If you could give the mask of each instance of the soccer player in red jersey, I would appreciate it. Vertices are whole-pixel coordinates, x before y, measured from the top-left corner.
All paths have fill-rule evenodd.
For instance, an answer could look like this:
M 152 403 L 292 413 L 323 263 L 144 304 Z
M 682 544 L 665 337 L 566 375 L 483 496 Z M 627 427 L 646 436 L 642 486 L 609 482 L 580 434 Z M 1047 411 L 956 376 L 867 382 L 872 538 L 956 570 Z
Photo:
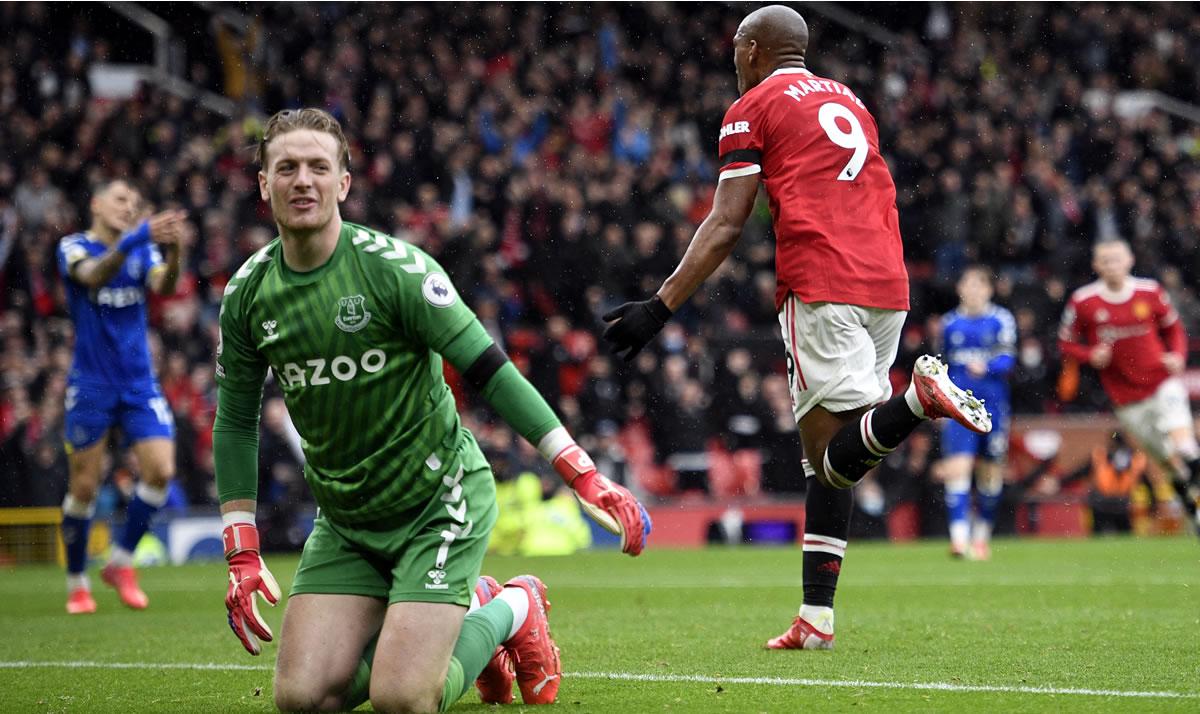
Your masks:
M 803 18 L 791 8 L 775 5 L 756 10 L 742 21 L 733 40 L 740 98 L 728 109 L 719 134 L 720 175 L 712 210 L 698 229 L 677 269 L 650 300 L 623 304 L 608 314 L 605 338 L 628 360 L 639 351 L 731 252 L 754 205 L 760 182 L 766 187 L 776 235 L 777 309 L 786 351 L 793 406 L 807 460 L 803 468 L 808 480 L 804 545 L 804 602 L 789 631 L 766 644 L 774 649 L 829 649 L 833 641 L 833 598 L 845 549 L 852 504 L 851 488 L 927 418 L 950 417 L 979 433 L 990 431 L 991 421 L 981 402 L 953 386 L 941 361 L 926 355 L 919 359 L 906 394 L 893 398 L 888 376 L 910 302 L 892 178 L 879 149 L 876 122 L 854 92 L 840 82 L 815 76 L 804 64 L 809 32 Z
M 1093 246 L 1093 268 L 1100 279 L 1074 291 L 1065 309 L 1059 334 L 1060 353 L 1098 370 L 1102 386 L 1114 406 L 1115 413 L 1125 435 L 1159 463 L 1172 478 L 1173 485 L 1198 528 L 1196 492 L 1188 489 L 1200 487 L 1200 453 L 1186 389 L 1179 375 L 1186 365 L 1187 339 L 1181 321 L 1166 292 L 1157 281 L 1131 276 L 1134 260 L 1129 244 L 1122 240 L 1107 240 Z

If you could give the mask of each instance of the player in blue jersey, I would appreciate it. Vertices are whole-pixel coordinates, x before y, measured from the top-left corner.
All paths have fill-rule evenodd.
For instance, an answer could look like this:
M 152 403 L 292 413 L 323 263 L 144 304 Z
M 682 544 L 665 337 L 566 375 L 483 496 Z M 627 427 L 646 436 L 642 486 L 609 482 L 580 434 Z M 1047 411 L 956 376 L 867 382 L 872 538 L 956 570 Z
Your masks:
M 990 270 L 974 265 L 963 272 L 957 284 L 960 305 L 942 318 L 942 347 L 952 381 L 985 401 L 993 414 L 991 434 L 978 434 L 948 420 L 943 427 L 941 473 L 944 477 L 952 556 L 985 560 L 989 558 L 991 534 L 1003 484 L 1003 470 L 1007 454 L 1010 417 L 1008 376 L 1014 365 L 1016 330 L 1014 319 L 1009 310 L 991 303 L 993 293 Z M 973 474 L 976 488 L 976 518 L 972 528 L 969 517 L 972 479 Z
M 149 603 L 139 586 L 132 564 L 132 552 L 146 531 L 152 514 L 167 500 L 167 484 L 174 473 L 173 417 L 152 369 L 147 338 L 146 292 L 173 293 L 180 271 L 179 239 L 185 217 L 182 211 L 164 211 L 138 223 L 139 195 L 126 181 L 116 179 L 97 188 L 90 202 L 92 222 L 88 231 L 61 238 L 56 255 L 75 329 L 75 348 L 66 392 L 65 437 L 70 477 L 63 508 L 62 532 L 67 554 L 68 592 L 67 612 L 73 614 L 91 613 L 97 609 L 85 571 L 88 535 L 110 430 L 119 428 L 123 444 L 132 447 L 142 474 L 128 507 L 124 530 L 117 534 L 109 561 L 102 572 L 103 581 L 115 587 L 124 605 L 140 610 Z

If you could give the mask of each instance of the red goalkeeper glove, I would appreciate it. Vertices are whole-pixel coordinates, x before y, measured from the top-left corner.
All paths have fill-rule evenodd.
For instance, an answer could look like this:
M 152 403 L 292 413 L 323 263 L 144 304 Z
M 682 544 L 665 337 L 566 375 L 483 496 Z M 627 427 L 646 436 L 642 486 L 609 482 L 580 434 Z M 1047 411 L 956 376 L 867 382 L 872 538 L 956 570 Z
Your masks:
M 281 595 L 280 587 L 260 556 L 258 531 L 252 523 L 234 523 L 224 528 L 223 537 L 225 556 L 229 565 L 229 587 L 225 601 L 228 612 L 228 623 L 247 651 L 254 656 L 261 653 L 260 641 L 272 641 L 273 633 L 258 611 L 256 593 L 272 606 L 279 602 Z
M 557 472 L 572 489 L 586 513 L 605 529 L 621 538 L 621 551 L 635 557 L 641 553 L 652 528 L 652 522 L 646 510 L 628 489 L 611 481 L 597 471 L 593 462 L 584 450 L 576 444 L 571 444 L 554 457 L 552 464 Z

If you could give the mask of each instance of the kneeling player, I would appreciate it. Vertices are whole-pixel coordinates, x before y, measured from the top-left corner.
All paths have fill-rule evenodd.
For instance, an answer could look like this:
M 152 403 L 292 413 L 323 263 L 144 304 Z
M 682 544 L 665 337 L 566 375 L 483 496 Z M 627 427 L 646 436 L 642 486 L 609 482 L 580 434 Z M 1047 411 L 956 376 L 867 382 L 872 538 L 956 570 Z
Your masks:
M 951 381 L 986 401 L 992 413 L 992 431 L 988 434 L 979 434 L 953 421 L 944 422 L 942 434 L 942 462 L 952 555 L 982 560 L 990 558 L 990 539 L 1003 485 L 1003 470 L 1008 448 L 1009 392 L 1007 377 L 1013 366 L 1016 337 L 1015 321 L 1009 311 L 992 303 L 991 275 L 987 269 L 977 266 L 965 270 L 957 285 L 961 305 L 942 319 L 942 343 Z M 974 474 L 976 490 L 976 517 L 973 528 L 969 519 L 971 486 Z
M 376 711 L 434 711 L 449 707 L 476 679 L 485 702 L 511 702 L 514 676 L 527 705 L 554 702 L 561 678 L 558 649 L 549 634 L 545 585 L 533 575 L 514 578 L 503 587 L 478 575 L 497 512 L 493 475 L 471 433 L 460 424 L 454 398 L 442 377 L 442 358 L 449 360 L 517 432 L 538 446 L 594 518 L 621 535 L 624 552 L 639 555 L 650 526 L 646 512 L 627 490 L 604 477 L 561 425 L 552 410 L 496 346 L 435 261 L 412 245 L 342 220 L 337 207 L 350 190 L 347 142 L 336 120 L 318 109 L 279 112 L 268 121 L 260 147 L 260 194 L 270 205 L 281 236 L 247 260 L 224 291 L 216 369 L 220 392 L 213 444 L 231 583 L 226 600 L 231 628 L 253 655 L 272 634 L 257 612 L 256 593 L 274 604 L 282 593 L 260 557 L 254 518 L 257 489 L 257 421 L 266 369 L 273 370 L 305 446 L 305 474 L 320 508 L 314 529 L 304 547 L 285 614 L 276 667 L 275 702 L 283 710 L 350 710 L 369 698 Z

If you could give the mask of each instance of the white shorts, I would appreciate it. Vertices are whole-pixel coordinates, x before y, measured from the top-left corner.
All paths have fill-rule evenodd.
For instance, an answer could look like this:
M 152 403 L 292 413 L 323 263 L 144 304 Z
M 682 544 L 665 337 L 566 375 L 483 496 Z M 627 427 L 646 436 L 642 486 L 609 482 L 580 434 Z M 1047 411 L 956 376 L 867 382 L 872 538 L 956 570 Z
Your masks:
M 1182 428 L 1194 428 L 1186 387 L 1178 377 L 1172 377 L 1165 380 L 1152 395 L 1143 400 L 1115 408 L 1115 414 L 1124 432 L 1131 437 L 1154 459 L 1163 462 L 1175 452 L 1169 436 L 1171 431 Z
M 895 358 L 907 312 L 825 302 L 803 303 L 794 294 L 788 296 L 778 314 L 788 362 L 789 381 L 795 418 L 797 422 L 815 406 L 820 406 L 831 412 L 842 412 L 884 401 L 893 394 L 888 373 Z

